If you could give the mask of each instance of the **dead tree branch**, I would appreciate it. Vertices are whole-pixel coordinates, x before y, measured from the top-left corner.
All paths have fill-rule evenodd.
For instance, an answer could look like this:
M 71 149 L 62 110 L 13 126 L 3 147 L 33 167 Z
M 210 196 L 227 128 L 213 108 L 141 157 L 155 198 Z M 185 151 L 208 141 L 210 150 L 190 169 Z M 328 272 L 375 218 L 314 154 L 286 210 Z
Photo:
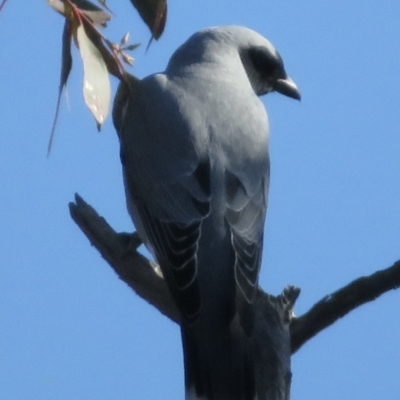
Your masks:
M 164 280 L 158 275 L 149 260 L 136 251 L 137 247 L 141 244 L 140 240 L 136 234 L 116 233 L 110 226 L 105 219 L 99 216 L 97 212 L 78 195 L 75 195 L 75 203 L 69 203 L 70 213 L 72 218 L 77 224 L 90 241 L 92 245 L 96 248 L 113 269 L 121 280 L 128 284 L 137 294 L 159 310 L 163 314 L 175 322 L 179 323 L 179 314 L 171 298 Z
M 400 260 L 391 267 L 377 272 L 367 277 L 361 277 L 335 292 L 325 297 L 317 303 L 305 314 L 297 318 L 292 318 L 292 309 L 300 291 L 297 287 L 287 287 L 281 295 L 276 297 L 267 294 L 259 287 L 257 299 L 257 308 L 259 329 L 258 334 L 259 352 L 268 351 L 278 353 L 285 345 L 281 339 L 287 335 L 287 343 L 291 344 L 287 354 L 293 354 L 305 343 L 321 331 L 354 309 L 367 302 L 374 300 L 381 295 L 400 286 Z M 155 307 L 163 314 L 179 324 L 179 314 L 170 296 L 165 282 L 157 273 L 151 262 L 135 250 L 141 243 L 136 234 L 116 233 L 96 211 L 76 194 L 75 202 L 69 205 L 72 218 L 121 279 L 129 285 L 136 293 Z M 290 372 L 289 368 L 290 363 L 285 361 L 281 369 L 282 376 Z M 274 349 L 265 350 L 268 341 L 266 337 L 273 338 Z
M 390 267 L 386 269 L 378 271 L 367 277 L 361 277 L 355 280 L 346 286 L 331 294 L 326 296 L 318 302 L 306 313 L 298 318 L 292 319 L 291 330 L 291 341 L 292 353 L 295 353 L 302 345 L 321 331 L 329 326 L 356 308 L 366 303 L 374 300 L 381 295 L 400 286 L 400 261 L 398 261 Z

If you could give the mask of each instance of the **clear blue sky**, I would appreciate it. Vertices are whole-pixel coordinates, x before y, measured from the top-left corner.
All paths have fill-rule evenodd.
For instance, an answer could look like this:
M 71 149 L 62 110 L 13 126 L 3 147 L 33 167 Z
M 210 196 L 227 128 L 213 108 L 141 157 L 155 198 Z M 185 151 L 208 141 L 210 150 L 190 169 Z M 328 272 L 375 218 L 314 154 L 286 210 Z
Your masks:
M 80 60 L 78 55 L 68 88 L 69 108 L 64 97 L 51 158 L 45 156 L 58 85 L 62 18 L 49 9 L 44 1 L 26 2 L 10 0 L 0 17 L 0 370 L 0 398 L 5 400 L 48 399 L 146 400 L 183 399 L 183 380 L 179 328 L 160 315 L 121 282 L 70 219 L 67 206 L 77 191 L 119 231 L 134 230 L 126 211 L 122 184 L 117 139 L 109 119 L 100 135 L 82 101 Z M 166 34 L 145 53 L 149 33 L 128 2 L 108 0 L 116 15 L 106 33 L 117 41 L 128 30 L 133 40 L 144 44 L 137 52 L 134 73 L 141 77 L 163 69 L 172 51 L 196 30 L 210 25 L 243 24 L 260 32 L 274 43 L 284 58 L 287 70 L 301 89 L 303 97 L 301 104 L 272 93 L 263 100 L 270 115 L 272 174 L 261 284 L 269 293 L 278 294 L 288 282 L 303 288 L 295 310 L 299 316 L 325 295 L 360 276 L 389 266 L 400 257 L 400 2 L 396 0 L 375 2 L 338 0 L 329 2 L 260 0 L 246 1 L 170 1 Z M 292 399 L 365 400 L 400 399 L 400 289 L 360 308 L 312 340 L 293 357 Z

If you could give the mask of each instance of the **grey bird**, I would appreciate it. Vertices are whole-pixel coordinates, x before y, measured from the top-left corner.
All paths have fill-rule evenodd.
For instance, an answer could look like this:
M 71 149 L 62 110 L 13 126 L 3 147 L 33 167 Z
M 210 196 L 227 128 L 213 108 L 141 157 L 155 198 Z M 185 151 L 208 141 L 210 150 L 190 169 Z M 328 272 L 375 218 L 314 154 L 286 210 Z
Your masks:
M 269 157 L 268 148 L 269 132 L 268 117 L 259 96 L 275 91 L 295 99 L 300 99 L 298 88 L 286 74 L 281 56 L 267 39 L 246 27 L 226 26 L 206 29 L 191 36 L 172 56 L 165 71 L 137 80 L 131 93 L 116 102 L 113 113 L 114 123 L 120 139 L 120 151 L 128 209 L 139 235 L 159 264 L 167 285 L 180 313 L 185 375 L 186 399 L 229 400 L 248 400 L 265 398 L 257 389 L 253 360 L 252 339 L 254 324 L 254 304 L 262 255 L 264 222 L 266 213 L 269 178 Z

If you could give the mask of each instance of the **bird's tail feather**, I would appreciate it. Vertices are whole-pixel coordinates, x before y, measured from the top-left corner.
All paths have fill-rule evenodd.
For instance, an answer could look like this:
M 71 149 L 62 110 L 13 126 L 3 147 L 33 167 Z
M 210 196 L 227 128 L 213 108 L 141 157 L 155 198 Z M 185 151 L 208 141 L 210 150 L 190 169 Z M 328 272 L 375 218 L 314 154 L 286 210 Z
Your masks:
M 222 327 L 208 324 L 204 326 L 182 326 L 182 338 L 184 354 L 184 358 L 186 393 L 186 400 L 255 400 L 255 376 L 252 347 L 252 339 L 245 334 L 236 316 L 229 326 Z

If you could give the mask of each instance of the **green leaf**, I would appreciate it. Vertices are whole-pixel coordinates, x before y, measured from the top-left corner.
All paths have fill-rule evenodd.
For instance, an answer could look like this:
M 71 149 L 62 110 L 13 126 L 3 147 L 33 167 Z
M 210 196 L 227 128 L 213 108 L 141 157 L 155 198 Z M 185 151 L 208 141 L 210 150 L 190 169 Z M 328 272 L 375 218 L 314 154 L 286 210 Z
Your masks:
M 167 5 L 166 0 L 130 0 L 133 5 L 139 13 L 142 19 L 147 25 L 152 33 L 152 37 L 157 40 L 162 34 L 164 30 L 166 21 L 167 13 Z
M 61 70 L 59 87 L 55 113 L 54 116 L 53 123 L 49 140 L 48 146 L 47 157 L 50 153 L 54 135 L 59 113 L 61 98 L 63 90 L 67 83 L 70 72 L 72 68 L 71 43 L 71 24 L 67 18 L 65 21 L 63 33 L 62 38 L 62 51 Z
M 109 112 L 111 93 L 109 77 L 107 67 L 101 53 L 89 38 L 86 33 L 84 28 L 81 24 L 77 29 L 77 41 L 79 46 L 79 50 L 82 58 L 84 70 L 83 91 L 85 102 L 92 113 L 99 127 L 103 124 Z

